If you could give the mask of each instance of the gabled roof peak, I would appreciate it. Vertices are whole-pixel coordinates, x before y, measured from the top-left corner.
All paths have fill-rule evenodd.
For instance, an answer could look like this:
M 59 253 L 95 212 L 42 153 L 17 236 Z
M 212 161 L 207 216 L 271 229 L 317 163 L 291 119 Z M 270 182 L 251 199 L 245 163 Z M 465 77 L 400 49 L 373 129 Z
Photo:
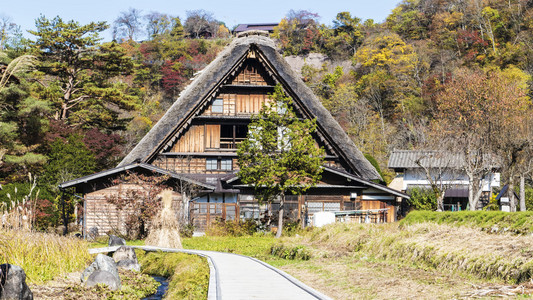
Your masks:
M 324 137 L 347 164 L 353 172 L 365 179 L 381 179 L 375 168 L 368 161 L 326 109 L 322 105 L 320 101 L 291 68 L 276 48 L 274 41 L 267 37 L 259 35 L 251 35 L 235 39 L 189 84 L 180 96 L 151 130 L 143 138 L 139 143 L 123 160 L 118 166 L 126 165 L 139 158 L 143 162 L 148 163 L 170 142 L 179 129 L 190 123 L 198 109 L 219 92 L 221 86 L 242 64 L 248 57 L 251 50 L 258 54 L 257 59 L 269 69 L 271 74 L 283 87 L 287 94 L 305 110 L 304 115 L 311 118 L 316 118 L 320 133 L 325 133 Z

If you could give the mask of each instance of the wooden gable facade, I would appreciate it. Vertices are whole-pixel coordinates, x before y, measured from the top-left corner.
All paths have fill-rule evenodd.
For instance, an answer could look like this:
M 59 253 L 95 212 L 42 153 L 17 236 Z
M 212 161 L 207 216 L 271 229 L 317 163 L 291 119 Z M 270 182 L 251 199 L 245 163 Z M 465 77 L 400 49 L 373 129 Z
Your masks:
M 251 36 L 236 39 L 208 66 L 204 69 L 182 93 L 179 98 L 155 126 L 124 159 L 117 168 L 124 168 L 139 163 L 162 172 L 167 172 L 199 187 L 187 206 L 189 219 L 197 230 L 203 230 L 217 218 L 228 220 L 236 219 L 259 218 L 267 211 L 277 212 L 276 202 L 269 206 L 258 204 L 253 195 L 252 187 L 242 184 L 238 178 L 237 147 L 246 137 L 251 116 L 258 113 L 263 105 L 268 102 L 276 84 L 280 84 L 293 101 L 294 110 L 301 118 L 317 118 L 318 129 L 314 136 L 317 144 L 326 150 L 324 169 L 321 182 L 304 195 L 288 196 L 285 210 L 288 218 L 302 220 L 309 225 L 314 213 L 321 211 L 336 212 L 341 219 L 354 219 L 360 222 L 390 222 L 395 220 L 398 200 L 408 196 L 373 182 L 380 179 L 379 175 L 307 86 L 293 72 L 278 52 L 271 40 L 262 36 Z M 91 180 L 80 179 L 62 184 L 62 188 L 75 187 L 84 193 L 87 209 L 91 210 L 94 194 L 109 193 L 97 188 L 87 188 Z M 85 224 L 85 229 L 101 226 L 94 222 Z M 363 215 L 363 211 L 372 212 Z

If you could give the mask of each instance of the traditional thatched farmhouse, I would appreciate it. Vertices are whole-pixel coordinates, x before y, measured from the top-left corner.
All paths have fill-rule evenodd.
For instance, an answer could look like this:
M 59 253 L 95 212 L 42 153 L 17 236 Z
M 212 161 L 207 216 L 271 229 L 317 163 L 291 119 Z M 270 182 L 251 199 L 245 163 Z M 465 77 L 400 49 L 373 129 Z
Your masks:
M 326 149 L 326 158 L 321 182 L 304 195 L 288 196 L 286 207 L 287 217 L 304 220 L 308 225 L 314 213 L 322 211 L 335 212 L 340 220 L 349 218 L 367 222 L 388 222 L 395 221 L 398 202 L 407 195 L 377 183 L 381 178 L 376 170 L 363 155 L 313 93 L 293 71 L 276 49 L 273 41 L 264 36 L 247 34 L 249 36 L 237 38 L 210 64 L 197 76 L 154 127 L 124 159 L 116 168 L 60 184 L 62 189 L 73 188 L 83 195 L 85 209 L 84 228 L 98 227 L 101 234 L 112 227 L 120 228 L 127 210 L 118 211 L 106 199 L 127 190 L 127 183 L 113 184 L 112 179 L 127 172 L 167 174 L 174 189 L 176 203 L 184 203 L 181 207 L 189 221 L 193 223 L 197 230 L 202 230 L 216 218 L 230 219 L 259 218 L 266 210 L 277 211 L 276 203 L 270 206 L 258 205 L 251 187 L 241 183 L 237 175 L 237 146 L 246 137 L 251 115 L 257 113 L 273 91 L 275 85 L 279 83 L 292 99 L 295 110 L 302 118 L 317 118 L 318 128 L 315 137 L 318 144 Z

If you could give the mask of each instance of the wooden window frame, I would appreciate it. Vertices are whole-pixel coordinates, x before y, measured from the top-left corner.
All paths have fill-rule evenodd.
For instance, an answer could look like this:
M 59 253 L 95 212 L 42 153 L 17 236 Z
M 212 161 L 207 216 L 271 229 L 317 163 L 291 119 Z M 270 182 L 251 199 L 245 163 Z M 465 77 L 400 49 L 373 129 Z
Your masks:
M 224 157 L 225 158 L 206 158 L 206 171 L 229 171 L 233 170 L 233 159 Z M 212 167 L 216 164 L 213 162 L 217 162 L 215 168 Z M 225 162 L 225 164 L 222 163 Z
M 224 99 L 222 98 L 214 98 L 211 105 L 211 113 L 222 114 L 224 111 Z

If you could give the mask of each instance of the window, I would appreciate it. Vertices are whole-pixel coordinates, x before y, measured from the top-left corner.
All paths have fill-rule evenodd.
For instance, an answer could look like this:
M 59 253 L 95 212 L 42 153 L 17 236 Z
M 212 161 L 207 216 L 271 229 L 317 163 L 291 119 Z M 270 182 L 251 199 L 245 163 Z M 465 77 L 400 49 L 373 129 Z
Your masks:
M 207 158 L 206 161 L 206 170 L 217 170 L 218 168 L 218 160 L 215 158 Z
M 234 169 L 233 168 L 232 159 L 230 158 L 207 158 L 206 161 L 206 170 L 222 170 L 226 171 Z
M 248 125 L 221 125 L 220 142 L 220 148 L 227 149 L 236 149 L 239 143 L 246 139 L 248 130 Z
M 223 170 L 232 170 L 232 159 L 230 158 L 223 158 L 225 159 L 221 159 L 220 164 L 220 169 Z
M 223 113 L 223 106 L 224 102 L 222 98 L 217 98 L 212 101 L 211 112 L 214 113 Z

